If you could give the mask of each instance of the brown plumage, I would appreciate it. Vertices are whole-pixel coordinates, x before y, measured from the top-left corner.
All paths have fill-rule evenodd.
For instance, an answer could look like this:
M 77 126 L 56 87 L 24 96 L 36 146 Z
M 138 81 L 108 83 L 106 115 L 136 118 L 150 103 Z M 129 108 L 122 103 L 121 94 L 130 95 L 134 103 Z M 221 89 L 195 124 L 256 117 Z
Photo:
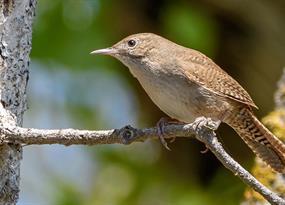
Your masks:
M 191 123 L 198 117 L 205 116 L 217 121 L 225 122 L 233 128 L 253 151 L 255 153 L 277 172 L 285 173 L 285 145 L 260 123 L 252 112 L 252 107 L 256 106 L 247 92 L 241 87 L 239 83 L 232 78 L 209 58 L 201 53 L 195 50 L 183 47 L 157 35 L 149 33 L 143 33 L 130 36 L 122 40 L 110 48 L 94 51 L 93 54 L 103 54 L 110 55 L 116 58 L 126 65 L 130 71 L 138 80 L 147 93 L 156 105 L 169 116 L 182 122 Z
M 276 171 L 281 173 L 285 173 L 285 148 L 284 144 L 267 129 L 254 115 L 249 108 L 245 107 L 241 107 L 236 113 L 227 118 L 225 122 L 231 126 L 240 136 L 253 151 L 253 152 L 270 166 Z
M 221 96 L 240 102 L 245 105 L 240 107 L 230 114 L 225 116 L 223 121 L 232 127 L 253 151 L 258 156 L 275 170 L 281 173 L 285 173 L 285 145 L 266 128 L 254 115 L 250 106 L 257 108 L 250 96 L 237 82 L 210 59 L 201 53 L 194 51 L 196 55 L 190 55 L 190 60 L 195 63 L 195 66 L 185 69 L 185 75 L 190 79 L 196 82 L 205 88 Z
M 187 76 L 190 80 L 194 81 L 209 90 L 221 96 L 230 98 L 234 100 L 238 101 L 251 106 L 257 108 L 250 96 L 242 87 L 240 84 L 229 75 L 217 65 L 209 58 L 203 54 L 197 51 L 193 50 L 188 50 L 189 55 L 186 56 L 186 60 L 191 61 L 194 65 L 186 68 L 184 68 L 185 76 Z M 194 53 L 190 54 L 192 52 Z
M 258 156 L 275 170 L 281 173 L 285 173 L 285 145 L 266 128 L 254 115 L 250 106 L 257 108 L 250 96 L 237 82 L 210 59 L 201 53 L 194 51 L 189 51 L 195 53 L 195 55 L 188 55 L 187 58 L 195 65 L 184 69 L 185 75 L 192 81 L 194 81 L 203 87 L 220 96 L 222 96 L 244 104 L 244 105 L 237 109 L 224 117 L 223 121 L 232 127 L 253 151 Z

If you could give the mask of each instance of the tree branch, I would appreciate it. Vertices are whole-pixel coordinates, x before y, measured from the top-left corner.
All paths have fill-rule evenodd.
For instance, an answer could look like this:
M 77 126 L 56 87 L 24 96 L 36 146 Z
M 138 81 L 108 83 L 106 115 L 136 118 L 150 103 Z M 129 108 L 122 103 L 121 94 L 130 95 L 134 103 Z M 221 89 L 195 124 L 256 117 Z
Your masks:
M 140 129 L 134 128 L 128 125 L 120 129 L 92 131 L 88 130 L 66 129 L 51 130 L 45 129 L 24 128 L 20 127 L 1 128 L 0 133 L 0 143 L 18 143 L 28 145 L 57 144 L 68 145 L 88 145 L 111 144 L 129 144 L 133 142 L 142 142 L 148 139 L 157 138 L 157 128 L 150 128 Z M 178 135 L 182 137 L 189 137 L 195 135 L 195 131 L 191 125 L 187 126 L 188 125 L 169 125 L 165 127 L 165 138 L 169 138 L 174 137 Z
M 129 144 L 133 142 L 141 142 L 150 139 L 157 138 L 157 129 L 155 128 L 137 129 L 130 126 L 126 126 L 120 129 L 95 131 L 70 129 L 49 130 L 17 127 L 2 127 L 0 130 L 0 143 L 19 143 L 29 145 L 35 144 L 39 145 L 44 144 L 53 144 L 72 145 L 77 144 L 86 145 L 113 144 L 117 143 L 122 144 Z M 285 205 L 285 201 L 276 194 L 265 187 L 258 181 L 229 155 L 223 148 L 216 136 L 215 131 L 218 127 L 217 123 L 205 118 L 198 118 L 194 123 L 182 125 L 167 125 L 164 130 L 165 138 L 180 137 L 194 137 L 205 144 L 223 164 L 228 169 L 240 178 L 241 180 L 263 196 L 269 203 L 276 205 Z

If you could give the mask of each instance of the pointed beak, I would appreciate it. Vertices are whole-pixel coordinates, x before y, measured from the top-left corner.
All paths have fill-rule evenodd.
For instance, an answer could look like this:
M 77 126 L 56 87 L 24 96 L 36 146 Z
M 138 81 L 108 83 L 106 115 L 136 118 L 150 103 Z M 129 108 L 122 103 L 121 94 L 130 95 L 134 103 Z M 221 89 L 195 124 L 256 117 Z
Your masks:
M 116 53 L 116 50 L 114 48 L 110 47 L 111 48 L 100 49 L 92 51 L 90 54 L 94 55 L 98 54 L 103 55 L 111 55 Z

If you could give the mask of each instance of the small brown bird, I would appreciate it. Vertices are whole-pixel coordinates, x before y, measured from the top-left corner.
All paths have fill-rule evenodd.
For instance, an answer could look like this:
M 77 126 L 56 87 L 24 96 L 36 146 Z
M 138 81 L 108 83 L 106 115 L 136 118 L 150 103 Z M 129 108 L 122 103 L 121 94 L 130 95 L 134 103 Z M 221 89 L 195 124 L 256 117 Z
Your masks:
M 149 96 L 160 109 L 172 118 L 182 122 L 189 123 L 193 122 L 197 118 L 203 116 L 214 120 L 218 122 L 223 122 L 232 127 L 253 151 L 256 155 L 262 159 L 276 171 L 281 173 L 285 173 L 285 145 L 266 128 L 254 115 L 252 111 L 256 106 L 247 92 L 242 88 L 240 84 L 231 77 L 209 58 L 198 51 L 178 45 L 164 38 L 154 34 L 148 33 L 142 33 L 129 36 L 109 48 L 92 51 L 91 54 L 101 54 L 113 56 L 119 60 L 128 67 L 133 76 L 136 77 Z

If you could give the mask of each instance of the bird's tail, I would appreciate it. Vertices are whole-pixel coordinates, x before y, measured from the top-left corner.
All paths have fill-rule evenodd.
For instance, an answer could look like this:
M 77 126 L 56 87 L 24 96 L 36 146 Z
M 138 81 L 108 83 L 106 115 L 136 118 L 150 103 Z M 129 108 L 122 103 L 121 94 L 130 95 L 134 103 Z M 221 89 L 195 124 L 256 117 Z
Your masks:
M 238 114 L 233 115 L 227 118 L 225 122 L 233 128 L 240 136 L 253 151 L 254 153 L 264 161 L 272 168 L 276 171 L 281 173 L 285 173 L 285 145 L 264 126 L 254 115 L 248 107 L 244 107 L 239 110 Z

